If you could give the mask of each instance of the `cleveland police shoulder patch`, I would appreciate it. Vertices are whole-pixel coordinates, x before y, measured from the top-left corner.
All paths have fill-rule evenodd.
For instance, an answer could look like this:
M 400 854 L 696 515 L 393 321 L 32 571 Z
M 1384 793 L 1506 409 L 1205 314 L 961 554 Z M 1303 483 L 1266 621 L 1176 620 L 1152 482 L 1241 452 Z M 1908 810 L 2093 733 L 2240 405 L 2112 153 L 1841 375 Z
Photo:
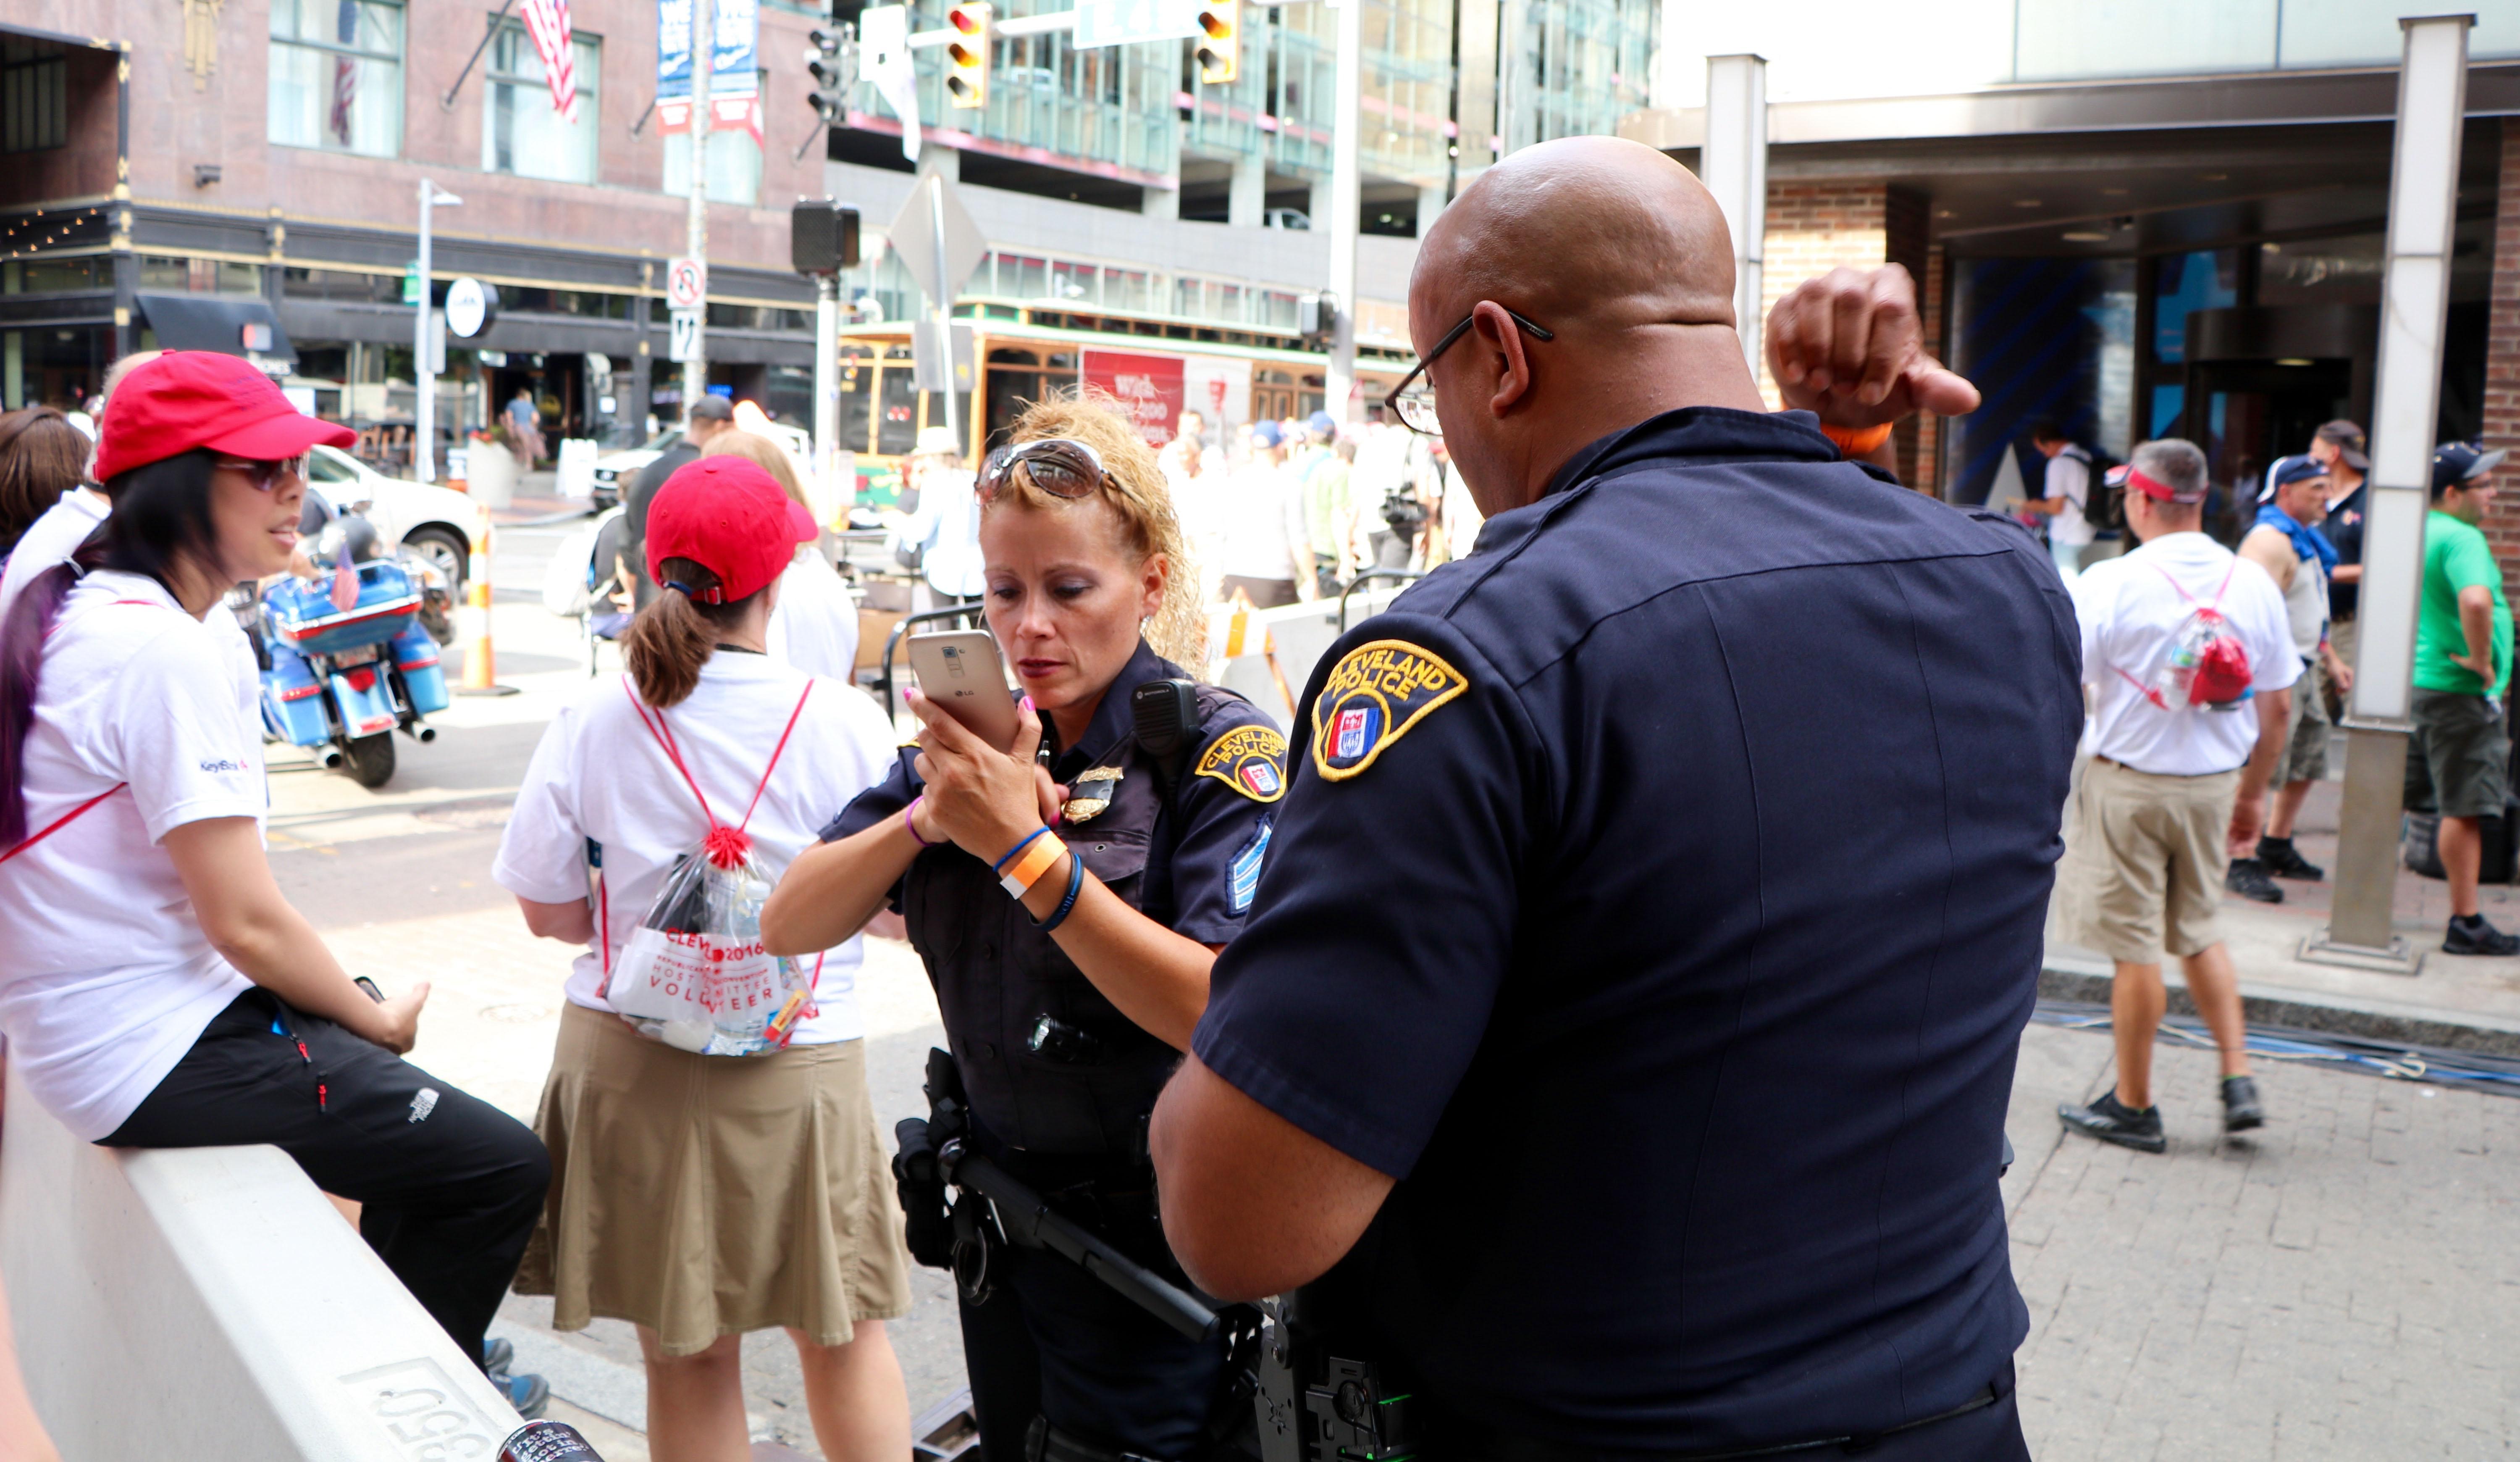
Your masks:
M 1194 767 L 1195 774 L 1219 780 L 1250 800 L 1264 804 L 1278 801 L 1284 793 L 1283 767 L 1287 743 L 1272 726 L 1248 724 L 1234 728 L 1215 739 Z
M 1313 710 L 1312 757 L 1317 770 L 1325 780 L 1342 780 L 1362 774 L 1383 750 L 1401 739 L 1432 710 L 1461 696 L 1467 688 L 1467 679 L 1441 658 L 1418 646 L 1395 640 L 1377 640 L 1353 649 L 1329 673 Z

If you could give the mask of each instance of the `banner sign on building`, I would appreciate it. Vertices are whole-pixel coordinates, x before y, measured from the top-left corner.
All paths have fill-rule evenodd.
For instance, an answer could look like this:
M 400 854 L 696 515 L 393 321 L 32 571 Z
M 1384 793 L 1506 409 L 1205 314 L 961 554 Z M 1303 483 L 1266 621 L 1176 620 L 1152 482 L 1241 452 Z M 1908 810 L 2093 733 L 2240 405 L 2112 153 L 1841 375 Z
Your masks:
M 1078 49 L 1141 42 L 1192 38 L 1202 33 L 1198 21 L 1199 0 L 1078 0 L 1070 45 Z
M 742 127 L 759 139 L 758 0 L 716 0 L 712 34 L 714 58 L 709 83 L 712 129 Z M 693 0 L 658 0 L 656 110 L 661 130 L 668 134 L 686 132 L 690 126 Z
M 1186 403 L 1185 364 L 1181 358 L 1088 350 L 1082 353 L 1082 376 L 1089 390 L 1108 393 L 1148 444 L 1159 447 L 1171 440 L 1179 415 Z

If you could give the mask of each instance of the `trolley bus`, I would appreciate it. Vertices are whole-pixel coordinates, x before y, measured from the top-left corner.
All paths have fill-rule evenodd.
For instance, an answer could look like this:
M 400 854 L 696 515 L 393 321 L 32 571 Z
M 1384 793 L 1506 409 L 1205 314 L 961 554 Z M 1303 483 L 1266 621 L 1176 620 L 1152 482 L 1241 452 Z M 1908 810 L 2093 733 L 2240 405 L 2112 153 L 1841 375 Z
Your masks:
M 1150 445 L 1169 441 L 1181 409 L 1196 409 L 1226 442 L 1234 430 L 1253 420 L 1303 418 L 1324 406 L 1327 356 L 1302 348 L 1299 337 L 1261 329 L 1220 327 L 1174 318 L 1077 309 L 1066 303 L 980 297 L 956 304 L 955 326 L 970 328 L 978 391 L 957 393 L 955 417 L 971 465 L 1001 440 L 1025 404 L 1058 390 L 1086 387 L 1110 393 L 1131 413 Z M 879 509 L 893 505 L 899 490 L 898 466 L 924 427 L 948 425 L 943 393 L 916 388 L 910 321 L 842 326 L 839 331 L 840 446 L 857 454 L 857 504 Z M 1411 365 L 1404 355 L 1364 346 L 1355 367 L 1363 398 L 1373 402 L 1395 386 Z

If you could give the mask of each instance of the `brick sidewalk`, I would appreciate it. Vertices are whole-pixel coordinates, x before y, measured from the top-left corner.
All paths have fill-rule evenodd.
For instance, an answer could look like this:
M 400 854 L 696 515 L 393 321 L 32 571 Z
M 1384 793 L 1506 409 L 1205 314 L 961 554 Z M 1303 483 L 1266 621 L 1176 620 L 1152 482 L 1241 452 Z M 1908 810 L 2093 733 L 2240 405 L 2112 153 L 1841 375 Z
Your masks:
M 2222 1138 L 2210 1053 L 2163 1047 L 2155 1075 L 2173 1145 L 2159 1158 L 2061 1134 L 2052 1108 L 2104 1090 L 2113 1067 L 2105 1035 L 2033 1026 L 2024 1040 L 2009 1127 L 2019 1160 L 2006 1183 L 2015 1271 L 2031 1309 L 2032 1332 L 2019 1353 L 2023 1416 L 2033 1454 L 2046 1462 L 2085 1459 L 2298 1459 L 2473 1457 L 2509 1453 L 2520 1406 L 2520 1248 L 2511 1241 L 2520 1217 L 2520 1101 L 2301 1067 L 2260 1066 L 2271 1125 L 2247 1139 Z

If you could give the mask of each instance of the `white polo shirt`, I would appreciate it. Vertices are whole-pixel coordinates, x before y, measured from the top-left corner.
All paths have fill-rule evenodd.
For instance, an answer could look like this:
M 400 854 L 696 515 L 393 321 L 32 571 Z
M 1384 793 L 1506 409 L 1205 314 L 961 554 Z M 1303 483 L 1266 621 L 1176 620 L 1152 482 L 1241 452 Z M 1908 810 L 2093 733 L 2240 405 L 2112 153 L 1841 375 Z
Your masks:
M 2289 689 L 2301 673 L 2302 662 L 2294 650 L 2282 596 L 2263 568 L 2232 553 L 2200 531 L 2166 534 L 2084 571 L 2072 590 L 2081 625 L 2084 682 L 2093 688 L 2092 752 L 2138 771 L 2167 775 L 2200 775 L 2231 770 L 2246 763 L 2260 736 L 2259 718 L 2253 698 L 2225 710 L 2204 709 L 2175 699 L 2166 709 L 2143 695 L 2166 662 L 2178 633 L 2200 604 L 2217 604 L 2247 653 L 2255 693 Z
M 659 892 L 676 859 L 698 848 L 708 828 L 692 791 L 634 708 L 625 676 L 606 676 L 549 725 L 528 767 L 492 871 L 495 882 L 528 901 L 562 904 L 589 896 L 586 840 L 600 844 L 608 915 L 565 981 L 565 997 L 572 1003 L 603 1012 L 605 935 L 616 960 Z M 892 768 L 896 739 L 870 697 L 848 685 L 818 679 L 746 826 L 755 858 L 775 880 L 839 811 Z M 684 760 L 718 819 L 731 825 L 742 819 L 809 676 L 765 656 L 720 649 L 702 667 L 695 693 L 663 713 Z M 855 1039 L 864 1032 L 854 989 L 863 944 L 854 937 L 824 954 L 813 1014 L 798 1023 L 792 1045 Z
M 263 817 L 266 806 L 259 728 L 249 705 L 241 703 L 232 648 L 216 629 L 185 613 L 158 583 L 141 575 L 98 571 L 70 588 L 45 646 L 32 722 L 24 747 L 27 826 L 34 836 L 101 794 L 104 799 L 0 866 L 0 1033 L 35 1097 L 85 1141 L 109 1136 L 183 1058 L 208 1023 L 249 983 L 211 948 L 161 839 L 174 827 L 214 817 Z M 236 629 L 223 607 L 209 615 Z
M 779 580 L 779 596 L 765 636 L 769 656 L 801 671 L 830 678 L 844 686 L 852 684 L 859 642 L 857 608 L 848 587 L 814 545 L 802 545 Z
M 2048 525 L 2048 536 L 2054 544 L 2075 547 L 2087 545 L 2094 540 L 2097 531 L 2090 522 L 2086 512 L 2090 499 L 2090 457 L 2079 445 L 2069 444 L 2048 462 L 2044 481 L 2044 498 L 2060 501 L 2060 506 Z

